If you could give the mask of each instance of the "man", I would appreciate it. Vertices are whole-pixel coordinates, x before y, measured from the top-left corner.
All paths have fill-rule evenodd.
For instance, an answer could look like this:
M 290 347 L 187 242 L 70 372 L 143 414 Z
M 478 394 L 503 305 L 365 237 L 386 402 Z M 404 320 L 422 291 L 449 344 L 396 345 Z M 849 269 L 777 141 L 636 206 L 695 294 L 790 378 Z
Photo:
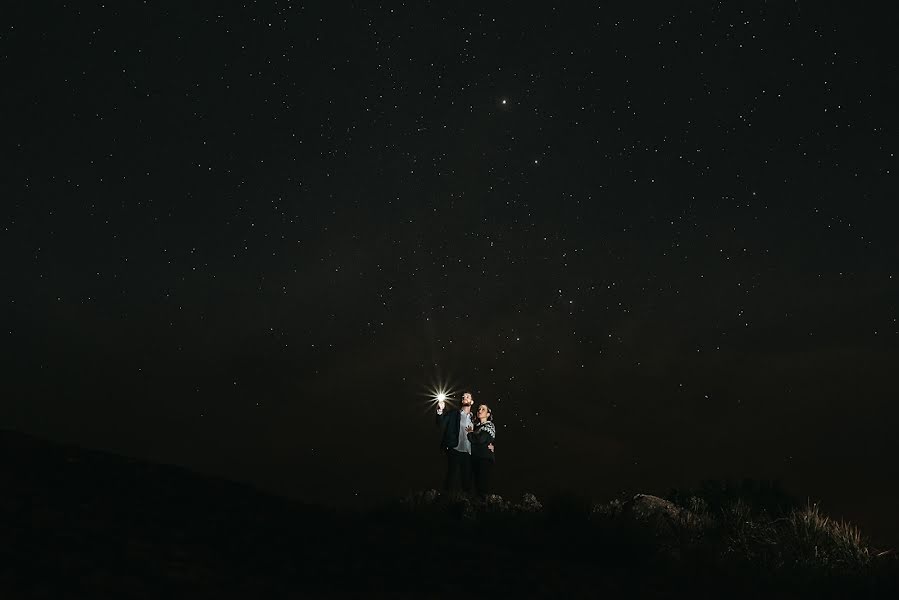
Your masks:
M 467 434 L 473 427 L 471 416 L 471 408 L 473 404 L 472 393 L 466 392 L 462 396 L 461 409 L 445 409 L 445 400 L 439 400 L 437 404 L 436 423 L 442 432 L 441 447 L 447 456 L 447 467 L 444 488 L 445 492 L 451 492 L 461 490 L 466 493 L 470 492 L 471 486 L 471 447 Z

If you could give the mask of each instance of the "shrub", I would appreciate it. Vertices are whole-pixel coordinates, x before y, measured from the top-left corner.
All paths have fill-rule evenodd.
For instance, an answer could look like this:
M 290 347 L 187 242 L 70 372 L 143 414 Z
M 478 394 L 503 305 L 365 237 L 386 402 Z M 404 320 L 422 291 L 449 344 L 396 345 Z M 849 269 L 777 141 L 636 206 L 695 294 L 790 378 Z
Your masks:
M 871 564 L 872 554 L 858 528 L 846 522 L 833 520 L 821 513 L 817 504 L 808 504 L 805 508 L 793 511 L 783 522 L 781 529 L 781 542 L 783 546 L 785 562 L 796 567 L 818 570 L 827 570 L 845 573 L 858 573 L 866 571 Z

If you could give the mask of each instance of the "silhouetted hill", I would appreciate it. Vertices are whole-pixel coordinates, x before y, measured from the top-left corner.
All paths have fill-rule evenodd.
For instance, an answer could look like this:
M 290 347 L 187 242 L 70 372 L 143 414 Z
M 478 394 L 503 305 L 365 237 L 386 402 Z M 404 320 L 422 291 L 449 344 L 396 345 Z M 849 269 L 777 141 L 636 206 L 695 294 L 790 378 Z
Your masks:
M 268 495 L 249 486 L 197 474 L 187 470 L 44 441 L 16 432 L 0 433 L 0 598 L 285 598 L 346 596 L 415 597 L 668 597 L 688 593 L 700 597 L 882 596 L 895 589 L 895 560 L 890 555 L 872 557 L 848 529 L 831 528 L 815 511 L 796 512 L 788 527 L 808 526 L 798 544 L 777 538 L 789 534 L 780 521 L 764 521 L 748 507 L 724 503 L 719 512 L 694 495 L 666 500 L 642 495 L 626 502 L 595 506 L 583 498 L 560 496 L 542 503 L 529 495 L 515 503 L 495 497 L 485 504 L 426 491 L 369 512 L 341 512 Z M 803 539 L 817 544 L 809 555 Z

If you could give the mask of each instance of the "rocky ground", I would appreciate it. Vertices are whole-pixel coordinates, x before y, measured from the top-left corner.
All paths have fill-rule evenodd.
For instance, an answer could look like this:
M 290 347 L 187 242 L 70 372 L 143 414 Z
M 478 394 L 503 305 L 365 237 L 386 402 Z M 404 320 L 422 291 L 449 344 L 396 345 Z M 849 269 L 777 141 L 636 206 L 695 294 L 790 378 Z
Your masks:
M 267 495 L 245 485 L 199 475 L 190 471 L 47 442 L 13 432 L 0 433 L 0 598 L 294 598 L 362 596 L 423 598 L 508 596 L 543 597 L 673 597 L 687 593 L 700 597 L 792 597 L 853 594 L 880 597 L 894 581 L 883 577 L 870 584 L 857 578 L 807 581 L 779 578 L 741 566 L 732 567 L 698 550 L 685 557 L 669 531 L 660 537 L 660 523 L 669 524 L 684 513 L 664 500 L 642 495 L 611 509 L 617 514 L 603 514 L 576 500 L 545 504 L 530 495 L 512 502 L 496 498 L 486 505 L 426 492 L 369 512 L 340 512 Z

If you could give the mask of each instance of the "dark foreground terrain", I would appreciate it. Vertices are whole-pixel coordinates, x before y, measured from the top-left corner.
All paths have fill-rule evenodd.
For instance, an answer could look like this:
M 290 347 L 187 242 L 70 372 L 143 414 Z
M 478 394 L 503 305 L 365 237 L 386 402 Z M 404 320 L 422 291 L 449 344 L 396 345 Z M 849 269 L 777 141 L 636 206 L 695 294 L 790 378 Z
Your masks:
M 829 520 L 814 507 L 796 507 L 772 492 L 743 499 L 725 486 L 694 493 L 673 493 L 668 500 L 645 495 L 600 505 L 569 495 L 541 501 L 529 495 L 511 502 L 495 497 L 485 504 L 424 491 L 370 512 L 339 512 L 267 495 L 253 488 L 180 469 L 47 442 L 14 432 L 0 432 L 0 598 L 289 598 L 363 596 L 424 598 L 503 597 L 810 597 L 895 597 L 898 563 L 893 553 L 869 548 L 857 529 Z

